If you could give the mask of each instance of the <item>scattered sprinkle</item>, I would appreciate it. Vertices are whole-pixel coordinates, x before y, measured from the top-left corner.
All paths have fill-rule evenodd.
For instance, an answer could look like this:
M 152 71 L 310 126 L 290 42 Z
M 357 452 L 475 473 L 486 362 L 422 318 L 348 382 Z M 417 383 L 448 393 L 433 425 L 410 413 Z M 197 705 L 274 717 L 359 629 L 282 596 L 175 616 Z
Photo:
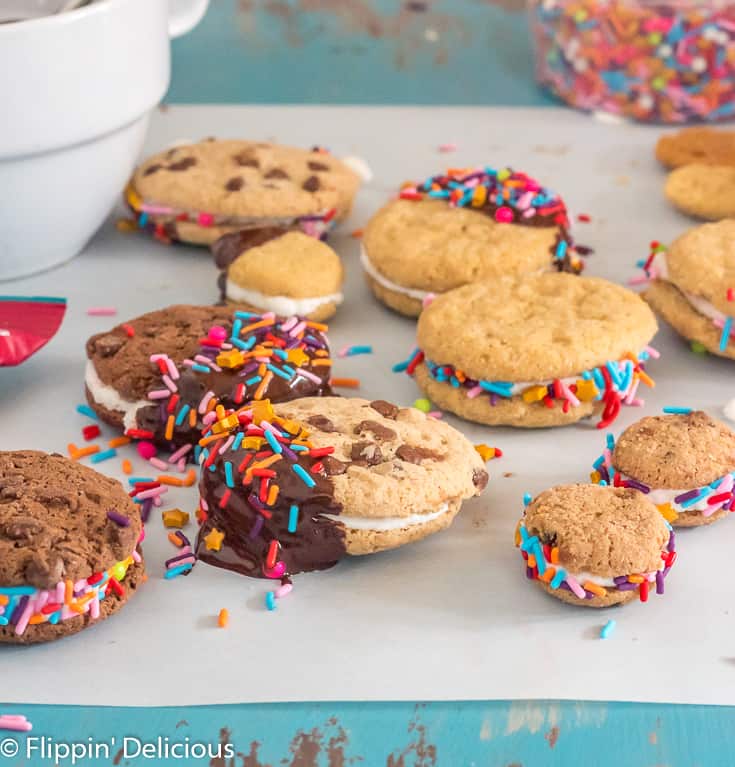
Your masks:
M 86 312 L 88 316 L 115 316 L 117 313 L 117 309 L 112 307 L 92 307 L 88 308 Z
M 350 236 L 353 238 L 357 239 L 361 239 L 363 237 L 364 231 L 363 229 L 356 229 L 351 232 Z
M 418 398 L 413 402 L 413 407 L 427 414 L 431 413 L 431 403 L 428 399 L 424 398 Z
M 688 414 L 692 412 L 692 408 L 682 407 L 669 406 L 662 409 L 665 414 Z
M 369 345 L 364 345 L 360 346 L 345 346 L 340 349 L 337 356 L 341 358 L 360 355 L 371 354 L 373 353 L 373 348 Z
M 219 612 L 218 617 L 218 628 L 227 628 L 229 621 L 229 612 L 226 608 L 222 608 Z
M 88 426 L 87 426 L 82 429 L 82 434 L 85 441 L 90 441 L 101 435 L 101 431 L 98 425 L 93 424 Z
M 90 418 L 94 420 L 99 420 L 97 415 L 93 409 L 89 405 L 85 404 L 80 404 L 76 406 L 76 411 L 80 414 Z
M 616 625 L 616 620 L 611 619 L 601 628 L 600 633 L 600 639 L 608 639 L 611 635 L 615 629 Z
M 121 527 L 129 527 L 130 523 L 129 519 L 115 510 L 113 508 L 107 512 L 107 518 L 116 524 Z
M 591 217 L 587 214 L 578 214 L 577 219 L 579 222 L 584 223 L 588 223 L 591 221 Z
M 95 453 L 90 459 L 93 464 L 96 464 L 108 460 L 117 456 L 117 451 L 112 448 L 106 450 Z
M 177 508 L 173 508 L 162 512 L 162 519 L 163 523 L 166 528 L 181 528 L 189 524 L 190 518 L 190 514 Z
M 485 463 L 496 458 L 500 458 L 503 454 L 501 450 L 498 448 L 491 447 L 485 444 L 479 444 L 474 446 L 476 451 Z
M 707 354 L 707 348 L 700 342 L 693 340 L 689 342 L 690 344 L 691 351 L 697 354 Z
M 330 381 L 330 385 L 337 388 L 351 388 L 356 389 L 360 387 L 360 380 L 356 378 L 332 378 Z
M 275 592 L 271 591 L 266 593 L 265 600 L 265 605 L 268 611 L 272 611 L 276 609 L 275 598 Z
M 455 152 L 458 148 L 457 144 L 452 142 L 443 143 L 438 146 L 438 151 L 441 153 L 450 153 Z

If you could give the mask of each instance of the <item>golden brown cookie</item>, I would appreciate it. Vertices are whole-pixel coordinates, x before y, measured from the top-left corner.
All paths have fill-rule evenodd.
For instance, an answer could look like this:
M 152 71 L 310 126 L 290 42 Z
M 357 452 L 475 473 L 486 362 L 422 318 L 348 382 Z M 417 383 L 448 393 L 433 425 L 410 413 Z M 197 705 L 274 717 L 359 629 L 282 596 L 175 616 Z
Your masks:
M 549 593 L 566 602 L 591 607 L 604 607 L 629 602 L 637 597 L 644 602 L 652 592 L 663 593 L 665 578 L 675 558 L 675 537 L 654 505 L 638 490 L 587 484 L 553 486 L 528 502 L 516 532 L 516 543 L 525 559 L 528 578 L 534 580 Z
M 198 557 L 206 562 L 253 576 L 267 575 L 275 566 L 267 554 L 276 550 L 285 574 L 330 567 L 346 554 L 361 555 L 401 546 L 448 527 L 465 499 L 480 494 L 489 479 L 480 456 L 469 441 L 455 429 L 412 408 L 400 408 L 386 401 L 328 397 L 312 401 L 304 399 L 278 405 L 272 415 L 263 403 L 257 404 L 251 420 L 257 424 L 272 423 L 271 438 L 228 442 L 228 448 L 211 456 L 214 470 L 204 471 L 200 487 L 204 520 L 199 534 Z M 252 491 L 248 470 L 258 479 L 260 495 L 269 499 L 265 504 Z M 239 419 L 248 434 L 256 433 L 248 427 L 249 407 L 244 408 Z M 211 534 L 215 530 L 225 536 L 219 545 Z M 258 475 L 259 467 L 266 465 L 270 473 Z M 209 451 L 205 449 L 202 460 L 208 465 Z
M 732 247 L 735 237 L 735 221 L 724 220 L 719 222 L 701 225 L 686 232 L 675 240 L 667 250 L 656 254 L 649 268 L 652 280 L 643 297 L 672 327 L 686 339 L 699 342 L 710 352 L 719 356 L 735 358 L 735 345 L 726 329 L 732 325 L 735 311 L 735 281 L 735 252 Z
M 135 172 L 126 191 L 126 200 L 136 215 L 138 225 L 162 240 L 188 242 L 194 244 L 210 244 L 224 234 L 251 227 L 300 225 L 308 234 L 322 234 L 332 222 L 348 216 L 360 182 L 356 173 L 330 154 L 321 150 L 310 151 L 264 142 L 207 139 L 196 144 L 174 147 L 149 158 Z
M 578 273 L 583 266 L 569 235 L 569 221 L 563 200 L 524 174 L 505 169 L 500 171 L 485 168 L 474 170 L 459 170 L 433 177 L 423 184 L 403 189 L 399 198 L 388 203 L 369 221 L 362 239 L 362 262 L 368 284 L 378 299 L 393 309 L 409 316 L 419 316 L 425 298 L 480 280 L 561 270 Z
M 645 417 L 627 428 L 614 443 L 609 436 L 608 446 L 615 445 L 595 462 L 592 480 L 640 490 L 655 505 L 670 524 L 680 527 L 705 525 L 728 515 L 735 498 L 733 487 L 735 476 L 735 433 L 725 425 L 700 410 Z
M 344 272 L 340 258 L 327 244 L 298 230 L 281 230 L 275 228 L 267 230 L 252 230 L 226 235 L 212 245 L 216 264 L 224 271 L 221 277 L 222 298 L 225 302 L 239 307 L 262 312 L 270 311 L 282 316 L 300 315 L 320 322 L 332 317 L 343 298 L 342 291 Z
M 636 397 L 636 381 L 652 383 L 642 368 L 649 355 L 646 347 L 657 329 L 653 314 L 639 297 L 622 287 L 597 278 L 582 278 L 562 273 L 547 273 L 519 279 L 477 283 L 450 291 L 432 302 L 419 318 L 417 333 L 419 351 L 407 364 L 408 373 L 415 373 L 419 384 L 435 404 L 468 419 L 482 423 L 532 427 L 569 424 L 601 410 L 604 424 L 612 421 L 625 400 L 630 405 Z
M 671 169 L 693 164 L 735 166 L 735 131 L 727 130 L 717 130 L 707 127 L 695 126 L 662 136 L 658 141 L 656 147 L 656 157 L 664 166 Z
M 134 593 L 144 576 L 144 563 L 137 547 L 143 535 L 139 509 L 119 483 L 58 455 L 31 451 L 0 452 L 0 643 L 26 644 L 49 641 L 73 634 L 118 611 Z
M 665 186 L 665 196 L 678 209 L 684 213 L 696 218 L 715 221 L 727 218 L 735 217 L 735 166 L 694 164 L 683 166 L 672 171 L 667 178 Z

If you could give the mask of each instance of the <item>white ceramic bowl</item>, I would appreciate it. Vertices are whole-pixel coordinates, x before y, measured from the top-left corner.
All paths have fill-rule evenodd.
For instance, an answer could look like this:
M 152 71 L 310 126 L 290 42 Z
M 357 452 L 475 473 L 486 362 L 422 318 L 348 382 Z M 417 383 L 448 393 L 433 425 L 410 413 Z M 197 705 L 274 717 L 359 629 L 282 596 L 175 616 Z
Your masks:
M 207 0 L 102 0 L 71 12 L 0 26 L 0 239 L 0 280 L 16 278 L 46 269 L 75 256 L 99 227 L 121 193 L 138 157 L 151 113 L 168 88 L 170 72 L 170 37 L 183 34 L 197 24 L 206 10 Z

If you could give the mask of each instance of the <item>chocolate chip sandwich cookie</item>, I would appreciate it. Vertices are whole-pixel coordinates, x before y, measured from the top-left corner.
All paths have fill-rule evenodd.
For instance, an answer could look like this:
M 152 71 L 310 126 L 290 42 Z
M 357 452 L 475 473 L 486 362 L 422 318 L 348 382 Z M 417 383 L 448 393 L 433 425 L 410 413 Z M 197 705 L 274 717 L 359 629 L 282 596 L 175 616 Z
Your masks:
M 489 478 L 478 452 L 459 432 L 413 408 L 401 408 L 384 401 L 329 397 L 320 399 L 301 399 L 275 406 L 274 412 L 267 403 L 252 403 L 234 415 L 223 412 L 202 441 L 201 510 L 197 553 L 200 560 L 254 577 L 282 578 L 295 573 L 332 567 L 346 554 L 357 555 L 372 553 L 417 541 L 450 525 L 464 500 L 482 492 Z
M 216 265 L 221 271 L 219 282 L 222 300 L 237 307 L 263 312 L 270 311 L 283 316 L 300 315 L 320 322 L 332 317 L 343 299 L 342 288 L 344 274 L 341 259 L 326 243 L 305 234 L 295 226 L 286 230 L 272 227 L 238 232 L 226 235 L 213 244 L 212 250 Z
M 164 241 L 179 241 L 195 244 L 210 244 L 224 234 L 242 229 L 297 226 L 310 235 L 319 236 L 327 231 L 332 223 L 347 216 L 360 183 L 358 175 L 346 165 L 323 150 L 304 150 L 265 142 L 208 139 L 195 144 L 171 148 L 148 159 L 136 170 L 126 189 L 125 198 L 136 218 L 138 226 Z
M 215 406 L 237 407 L 252 399 L 269 399 L 275 402 L 302 397 L 330 394 L 331 363 L 325 325 L 297 317 L 286 318 L 237 310 L 232 307 L 209 307 L 178 305 L 149 313 L 90 338 L 87 344 L 88 361 L 85 378 L 88 403 L 103 420 L 136 438 L 150 440 L 163 447 L 174 449 L 195 445 L 213 416 Z
M 642 267 L 651 281 L 643 296 L 653 309 L 686 340 L 699 342 L 708 352 L 735 360 L 735 345 L 733 341 L 735 309 L 735 221 L 726 221 L 702 225 L 688 231 L 676 239 L 668 249 L 656 248 Z
M 525 560 L 527 578 L 535 582 L 548 593 L 565 602 L 590 607 L 605 607 L 627 603 L 637 598 L 647 602 L 650 593 L 663 594 L 665 579 L 676 557 L 675 535 L 654 505 L 642 493 L 632 489 L 579 484 L 557 486 L 543 492 L 532 500 L 527 496 L 524 514 L 517 527 L 515 541 Z
M 424 183 L 404 187 L 398 199 L 387 204 L 368 223 L 362 239 L 362 262 L 368 284 L 378 299 L 394 310 L 409 316 L 419 316 L 425 298 L 478 280 L 537 273 L 545 271 L 581 272 L 583 263 L 570 237 L 567 209 L 560 197 L 526 174 L 506 169 L 479 168 L 451 171 L 427 179 Z
M 144 533 L 139 510 L 119 483 L 58 455 L 31 451 L 0 452 L 0 642 L 19 644 L 46 642 L 76 633 L 115 613 L 124 606 L 144 579 L 145 570 L 139 547 Z
M 637 396 L 639 384 L 654 385 L 644 369 L 647 359 L 658 354 L 647 345 L 657 330 L 654 314 L 637 295 L 620 286 L 601 279 L 577 277 L 564 273 L 544 273 L 516 280 L 486 281 L 455 289 L 436 299 L 420 316 L 417 331 L 418 348 L 407 362 L 395 367 L 414 374 L 417 382 L 428 398 L 440 407 L 472 421 L 494 425 L 537 427 L 565 425 L 601 412 L 600 428 L 616 419 L 622 404 L 641 404 Z
M 627 428 L 616 441 L 609 434 L 606 450 L 594 464 L 591 481 L 636 489 L 655 505 L 667 521 L 675 527 L 689 527 L 709 524 L 728 515 L 735 503 L 735 432 L 703 412 L 676 408 L 676 412 L 658 416 L 645 417 Z

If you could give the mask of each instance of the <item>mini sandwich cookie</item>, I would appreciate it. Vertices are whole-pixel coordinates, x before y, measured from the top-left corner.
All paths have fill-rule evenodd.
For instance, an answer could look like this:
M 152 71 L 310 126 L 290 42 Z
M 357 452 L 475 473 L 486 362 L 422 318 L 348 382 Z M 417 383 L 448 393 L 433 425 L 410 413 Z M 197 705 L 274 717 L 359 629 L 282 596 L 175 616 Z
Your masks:
M 545 271 L 567 271 L 578 273 L 583 265 L 569 235 L 569 221 L 565 204 L 561 198 L 525 174 L 507 169 L 480 168 L 467 170 L 454 170 L 430 178 L 420 185 L 404 187 L 398 199 L 389 203 L 372 218 L 364 231 L 362 261 L 368 283 L 377 298 L 391 308 L 409 316 L 419 316 L 425 298 L 478 280 L 521 275 Z
M 637 598 L 644 603 L 652 592 L 663 595 L 665 579 L 676 557 L 674 533 L 655 507 L 642 493 L 632 489 L 579 484 L 557 486 L 545 491 L 532 500 L 527 495 L 525 512 L 516 530 L 515 542 L 525 561 L 527 578 L 536 582 L 548 593 L 568 603 L 591 607 L 605 607 L 626 603 Z
M 248 228 L 297 226 L 308 234 L 318 236 L 327 231 L 332 223 L 348 215 L 360 182 L 355 172 L 324 150 L 315 149 L 310 151 L 262 142 L 208 139 L 192 145 L 177 146 L 150 158 L 135 171 L 125 193 L 126 201 L 135 215 L 138 226 L 165 242 L 180 241 L 196 244 L 210 244 L 226 233 Z
M 296 229 L 265 228 L 244 231 L 226 235 L 211 246 L 216 264 L 222 271 L 220 278 L 221 297 L 226 303 L 258 311 L 270 311 L 283 316 L 297 315 L 320 321 L 330 318 L 343 299 L 342 288 L 344 273 L 340 257 L 325 243 Z
M 695 218 L 716 221 L 735 216 L 735 166 L 725 165 L 710 165 L 698 163 L 677 168 L 670 173 L 665 184 L 665 196 L 672 205 L 682 212 Z
M 139 510 L 119 483 L 60 456 L 33 451 L 0 452 L 0 642 L 22 644 L 50 641 L 78 632 L 120 610 L 144 580 L 145 568 L 138 547 L 144 535 Z
M 144 315 L 91 338 L 87 343 L 88 362 L 85 379 L 88 402 L 101 418 L 134 438 L 145 439 L 175 450 L 196 445 L 203 431 L 213 419 L 215 406 L 237 407 L 250 400 L 268 399 L 277 402 L 300 397 L 330 394 L 331 363 L 325 325 L 297 317 L 286 318 L 235 310 L 231 307 L 205 307 L 178 305 Z
M 346 554 L 367 554 L 411 543 L 450 526 L 464 499 L 480 494 L 489 480 L 478 452 L 459 432 L 413 408 L 401 408 L 384 401 L 342 398 L 300 399 L 276 406 L 274 414 L 267 403 L 252 403 L 233 416 L 223 413 L 203 440 L 200 521 L 197 554 L 202 561 L 251 576 L 283 579 L 295 573 L 330 568 Z
M 637 393 L 639 384 L 654 385 L 643 367 L 650 356 L 659 356 L 647 345 L 657 330 L 655 318 L 643 300 L 624 288 L 601 279 L 576 277 L 566 273 L 547 273 L 519 279 L 477 283 L 454 290 L 434 300 L 419 318 L 417 334 L 419 348 L 408 361 L 393 368 L 413 373 L 427 397 L 440 407 L 472 421 L 494 425 L 541 427 L 568 424 L 601 412 L 600 428 L 615 420 L 622 404 L 642 405 Z
M 602 456 L 595 462 L 591 481 L 638 489 L 655 505 L 667 521 L 674 526 L 683 527 L 706 525 L 727 515 L 735 503 L 735 433 L 702 411 L 686 412 L 646 417 L 627 428 L 616 441 L 608 434 L 608 445 Z
M 656 147 L 656 157 L 666 168 L 673 169 L 687 165 L 698 164 L 714 166 L 735 166 L 735 131 L 717 130 L 702 126 L 695 126 L 662 136 L 658 141 Z
M 688 231 L 676 239 L 667 250 L 661 246 L 654 247 L 652 254 L 643 265 L 644 272 L 651 281 L 643 296 L 656 312 L 681 335 L 688 340 L 697 342 L 714 355 L 735 359 L 733 319 L 735 313 L 735 220 L 702 225 Z

